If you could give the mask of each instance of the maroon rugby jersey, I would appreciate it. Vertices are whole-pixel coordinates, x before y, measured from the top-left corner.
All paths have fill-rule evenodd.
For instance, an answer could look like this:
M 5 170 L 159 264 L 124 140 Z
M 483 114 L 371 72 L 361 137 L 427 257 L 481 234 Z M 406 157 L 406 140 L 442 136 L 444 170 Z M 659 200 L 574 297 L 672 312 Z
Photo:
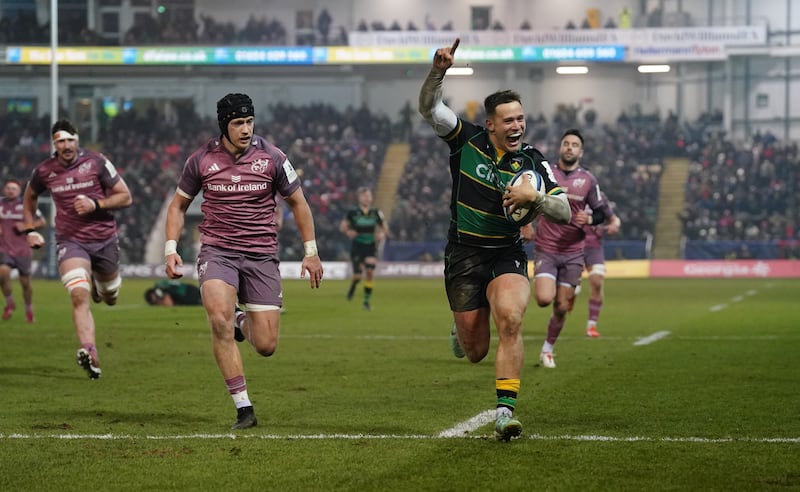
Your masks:
M 32 256 L 32 251 L 27 242 L 26 234 L 18 231 L 15 224 L 23 222 L 23 203 L 22 196 L 10 201 L 3 196 L 0 200 L 0 251 L 14 257 L 19 257 Z M 37 209 L 36 216 L 41 218 L 41 213 Z
M 583 227 L 574 223 L 577 212 L 582 211 L 588 206 L 592 209 L 599 209 L 603 205 L 597 180 L 590 172 L 580 167 L 567 173 L 557 166 L 552 166 L 553 172 L 560 187 L 567 195 L 571 210 L 572 218 L 569 224 L 556 224 L 543 217 L 538 218 L 536 229 L 535 243 L 537 250 L 557 254 L 583 251 L 585 234 Z
M 282 151 L 259 136 L 254 136 L 250 148 L 237 159 L 225 148 L 219 138 L 212 139 L 188 158 L 178 184 L 178 193 L 191 200 L 202 191 L 203 201 L 201 208 L 203 218 L 199 226 L 202 243 L 235 250 L 260 254 L 277 254 L 277 229 L 275 220 L 276 192 L 285 199 L 300 187 L 300 180 L 288 159 Z
M 605 230 L 605 225 L 602 224 L 598 225 L 588 225 L 588 224 L 583 227 L 586 234 L 585 241 L 585 248 L 595 248 L 602 247 L 602 240 Z M 603 201 L 602 209 L 607 219 L 614 215 L 613 209 L 605 193 L 601 191 L 601 197 Z M 585 211 L 591 215 L 592 211 L 588 206 Z
M 56 208 L 55 225 L 57 241 L 69 239 L 81 242 L 102 242 L 116 235 L 117 228 L 113 213 L 105 209 L 99 209 L 84 215 L 78 215 L 74 208 L 75 197 L 82 194 L 94 199 L 103 199 L 114 185 L 122 179 L 115 167 L 103 154 L 85 149 L 79 147 L 75 161 L 65 166 L 56 156 L 52 156 L 41 163 L 34 169 L 29 185 L 38 196 L 49 190 Z

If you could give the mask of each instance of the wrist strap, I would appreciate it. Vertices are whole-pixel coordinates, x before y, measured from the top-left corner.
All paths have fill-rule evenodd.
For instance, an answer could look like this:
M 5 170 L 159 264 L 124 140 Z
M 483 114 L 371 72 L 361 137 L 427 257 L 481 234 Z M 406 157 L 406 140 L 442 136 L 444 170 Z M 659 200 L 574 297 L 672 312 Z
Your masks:
M 317 256 L 318 252 L 317 245 L 315 240 L 312 240 L 303 242 L 304 246 L 305 257 L 310 257 Z
M 177 254 L 177 241 L 175 240 L 167 240 L 165 243 L 164 252 L 164 256 L 166 257 L 173 254 Z

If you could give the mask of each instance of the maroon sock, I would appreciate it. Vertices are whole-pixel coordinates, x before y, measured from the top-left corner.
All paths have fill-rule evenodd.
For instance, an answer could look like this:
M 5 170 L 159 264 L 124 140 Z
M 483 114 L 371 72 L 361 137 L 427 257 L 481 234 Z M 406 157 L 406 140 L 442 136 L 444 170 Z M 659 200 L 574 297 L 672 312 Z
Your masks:
M 547 334 L 547 342 L 554 345 L 564 325 L 565 318 L 559 319 L 552 315 L 548 323 Z
M 599 301 L 589 300 L 589 315 L 588 320 L 593 322 L 596 324 L 600 314 L 601 308 L 602 310 L 603 300 Z

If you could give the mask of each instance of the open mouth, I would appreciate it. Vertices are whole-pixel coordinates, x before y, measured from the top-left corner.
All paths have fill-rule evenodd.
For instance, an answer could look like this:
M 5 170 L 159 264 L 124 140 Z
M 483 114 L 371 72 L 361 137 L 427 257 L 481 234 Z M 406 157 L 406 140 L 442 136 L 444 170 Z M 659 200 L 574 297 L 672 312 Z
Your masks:
M 517 132 L 517 133 L 510 134 L 506 137 L 506 141 L 508 145 L 509 148 L 513 148 L 518 146 L 520 143 L 522 138 L 522 134 L 521 132 Z

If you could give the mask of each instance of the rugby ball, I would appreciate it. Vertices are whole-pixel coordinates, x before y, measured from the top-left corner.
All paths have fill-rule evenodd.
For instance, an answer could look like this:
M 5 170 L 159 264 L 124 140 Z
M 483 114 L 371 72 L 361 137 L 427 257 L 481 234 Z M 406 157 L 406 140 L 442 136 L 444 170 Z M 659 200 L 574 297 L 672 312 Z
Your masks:
M 533 170 L 524 170 L 519 172 L 513 177 L 509 183 L 510 187 L 523 186 L 530 186 L 534 188 L 541 194 L 546 194 L 544 181 L 541 175 L 537 172 Z M 531 222 L 537 216 L 536 212 L 533 208 L 525 207 L 517 207 L 511 212 L 508 207 L 504 207 L 504 212 L 508 221 L 520 226 L 525 225 Z

